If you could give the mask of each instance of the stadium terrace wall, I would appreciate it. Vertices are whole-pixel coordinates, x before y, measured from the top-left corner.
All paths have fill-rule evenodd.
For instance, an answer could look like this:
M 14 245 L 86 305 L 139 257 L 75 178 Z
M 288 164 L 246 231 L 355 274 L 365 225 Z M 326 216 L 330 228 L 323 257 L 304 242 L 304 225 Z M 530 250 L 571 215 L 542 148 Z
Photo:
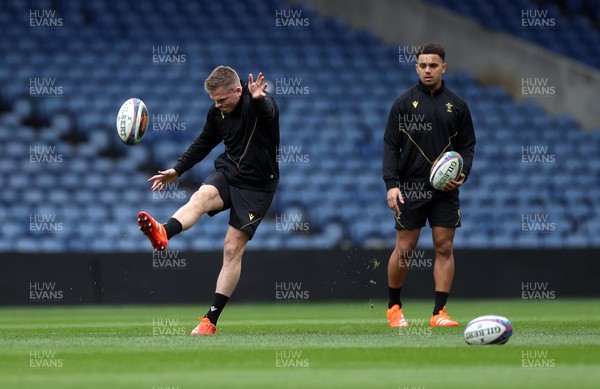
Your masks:
M 221 260 L 221 252 L 180 252 L 172 250 L 161 253 L 156 252 L 101 254 L 2 254 L 0 280 L 0 305 L 98 304 L 197 303 L 205 303 L 212 295 Z M 269 302 L 300 302 L 349 299 L 366 301 L 387 299 L 386 272 L 389 250 L 333 251 L 250 251 L 245 254 L 242 278 L 234 296 L 236 302 L 264 301 Z M 526 300 L 550 300 L 574 297 L 600 297 L 600 284 L 597 276 L 600 272 L 600 250 L 470 250 L 455 252 L 457 259 L 453 298 L 510 298 Z M 411 269 L 403 291 L 403 298 L 433 298 L 432 266 L 434 256 L 431 250 L 417 250 L 410 260 Z

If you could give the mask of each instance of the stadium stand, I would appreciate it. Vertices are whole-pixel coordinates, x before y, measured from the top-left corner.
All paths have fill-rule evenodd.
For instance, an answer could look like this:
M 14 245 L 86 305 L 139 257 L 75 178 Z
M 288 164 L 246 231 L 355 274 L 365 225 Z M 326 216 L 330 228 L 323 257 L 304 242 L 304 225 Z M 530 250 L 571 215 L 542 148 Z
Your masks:
M 398 64 L 397 51 L 380 43 L 370 32 L 350 30 L 340 19 L 320 19 L 308 8 L 293 8 L 310 22 L 305 27 L 285 28 L 278 26 L 276 11 L 290 8 L 276 0 L 202 2 L 149 0 L 140 8 L 131 0 L 115 2 L 93 1 L 8 2 L 0 13 L 0 24 L 5 25 L 0 54 L 6 60 L 0 71 L 0 214 L 2 218 L 0 252 L 126 252 L 151 249 L 135 223 L 137 211 L 146 209 L 165 221 L 193 192 L 212 169 L 212 160 L 223 148 L 217 148 L 208 158 L 183 177 L 181 184 L 161 195 L 150 193 L 146 180 L 155 170 L 170 167 L 202 128 L 205 112 L 211 103 L 202 88 L 203 79 L 216 65 L 229 64 L 243 76 L 262 71 L 267 77 L 281 110 L 282 179 L 268 219 L 263 223 L 248 249 L 360 247 L 391 247 L 394 241 L 393 218 L 385 203 L 385 190 L 381 177 L 382 136 L 391 103 L 399 93 L 417 81 L 411 68 Z M 600 230 L 600 130 L 585 132 L 569 117 L 550 117 L 533 101 L 517 104 L 502 87 L 480 85 L 471 74 L 447 74 L 447 83 L 471 105 L 478 142 L 472 176 L 463 190 L 463 226 L 455 241 L 459 248 L 520 247 L 598 247 Z M 129 148 L 118 141 L 114 123 L 119 104 L 133 96 L 143 99 L 151 111 L 149 132 L 140 144 Z M 220 214 L 172 240 L 170 248 L 184 250 L 221 250 L 228 215 Z M 62 20 L 60 28 L 31 27 L 31 9 L 55 10 L 47 19 Z M 529 232 L 522 221 L 530 215 L 544 219 L 537 224 L 548 226 L 554 233 Z M 291 81 L 301 86 L 300 93 L 290 93 L 276 87 Z M 176 62 L 163 62 L 153 54 L 167 51 Z M 491 5 L 479 11 L 487 15 L 495 10 Z M 545 161 L 527 161 L 532 153 Z M 422 239 L 422 247 L 429 247 L 431 239 Z
M 488 1 L 484 0 L 425 0 L 428 2 L 463 15 L 491 29 L 508 33 L 529 41 L 555 52 L 597 68 L 600 68 L 600 47 L 598 43 L 600 39 L 600 2 L 595 0 L 542 1 L 524 0 L 517 0 L 508 2 L 499 0 Z

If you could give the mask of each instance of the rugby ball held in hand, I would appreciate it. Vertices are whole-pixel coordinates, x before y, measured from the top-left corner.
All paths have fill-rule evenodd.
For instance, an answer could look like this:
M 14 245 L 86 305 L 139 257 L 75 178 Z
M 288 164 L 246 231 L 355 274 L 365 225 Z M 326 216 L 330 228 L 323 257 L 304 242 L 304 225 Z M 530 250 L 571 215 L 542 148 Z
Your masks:
M 472 345 L 498 345 L 505 344 L 511 337 L 513 329 L 511 322 L 505 317 L 493 315 L 486 315 L 474 319 L 467 324 L 464 333 L 464 337 L 467 344 Z
M 117 131 L 120 138 L 126 145 L 134 145 L 141 141 L 145 134 L 148 123 L 148 111 L 143 101 L 137 98 L 130 98 L 122 104 L 117 116 L 116 123 Z
M 460 154 L 454 151 L 450 151 L 443 154 L 433 165 L 430 172 L 430 182 L 433 187 L 438 190 L 442 190 L 445 184 L 449 181 L 458 179 L 462 171 L 463 165 L 463 160 Z

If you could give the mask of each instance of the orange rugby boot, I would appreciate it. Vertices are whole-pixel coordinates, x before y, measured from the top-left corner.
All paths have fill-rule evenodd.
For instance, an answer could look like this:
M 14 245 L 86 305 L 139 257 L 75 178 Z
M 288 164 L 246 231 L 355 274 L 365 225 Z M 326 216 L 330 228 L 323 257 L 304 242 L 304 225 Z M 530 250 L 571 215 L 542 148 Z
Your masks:
M 430 327 L 440 327 L 455 326 L 459 326 L 459 323 L 455 321 L 454 322 L 446 312 L 446 306 L 444 306 L 442 310 L 441 309 L 437 315 L 433 315 L 430 321 Z
M 396 304 L 387 310 L 387 316 L 389 327 L 408 327 L 408 324 L 405 318 L 404 318 L 402 310 L 398 304 Z
M 138 215 L 138 224 L 139 228 L 149 239 L 151 243 L 155 250 L 164 250 L 168 244 L 168 240 L 165 229 L 163 225 L 157 222 L 145 211 L 141 211 Z
M 192 330 L 190 334 L 191 336 L 200 335 L 215 335 L 216 333 L 216 326 L 206 317 L 202 317 L 200 322 L 197 327 Z

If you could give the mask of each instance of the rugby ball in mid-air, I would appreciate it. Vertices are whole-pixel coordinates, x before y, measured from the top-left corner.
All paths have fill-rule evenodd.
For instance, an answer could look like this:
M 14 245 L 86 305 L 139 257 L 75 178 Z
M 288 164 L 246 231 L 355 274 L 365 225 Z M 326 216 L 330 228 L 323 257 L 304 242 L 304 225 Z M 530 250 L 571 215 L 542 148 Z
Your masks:
M 467 344 L 472 345 L 498 345 L 505 344 L 511 337 L 513 329 L 511 322 L 505 317 L 493 315 L 486 315 L 474 319 L 467 324 L 464 333 L 464 337 Z
M 443 154 L 433 165 L 430 172 L 430 182 L 433 187 L 438 190 L 442 190 L 445 184 L 449 181 L 458 179 L 462 171 L 463 165 L 463 160 L 460 154 L 454 151 L 450 151 Z
M 124 102 L 119 110 L 116 121 L 117 132 L 121 140 L 128 145 L 134 145 L 141 141 L 144 136 L 145 135 L 148 123 L 148 111 L 146 106 L 143 101 L 137 98 L 131 98 Z

